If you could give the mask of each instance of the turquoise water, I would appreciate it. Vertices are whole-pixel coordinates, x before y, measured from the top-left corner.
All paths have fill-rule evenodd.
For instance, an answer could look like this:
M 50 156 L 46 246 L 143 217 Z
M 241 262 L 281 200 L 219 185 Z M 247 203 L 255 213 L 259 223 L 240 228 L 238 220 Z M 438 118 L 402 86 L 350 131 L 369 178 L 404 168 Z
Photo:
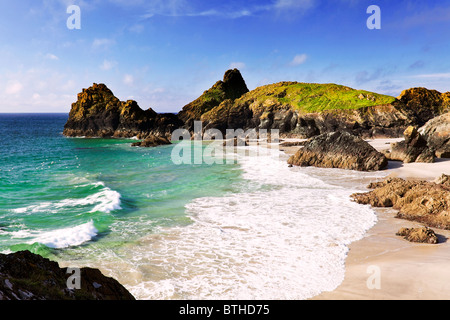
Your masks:
M 0 127 L 2 132 L 0 162 L 0 251 L 5 252 L 25 249 L 49 257 L 62 254 L 77 245 L 88 246 L 93 243 L 101 243 L 104 247 L 117 246 L 131 242 L 161 226 L 176 226 L 189 224 L 190 220 L 186 217 L 184 206 L 194 198 L 210 195 L 219 195 L 230 191 L 230 181 L 240 178 L 234 165 L 173 165 L 171 159 L 172 145 L 149 149 L 130 147 L 133 140 L 111 139 L 91 139 L 65 138 L 61 133 L 67 118 L 64 114 L 49 115 L 0 115 Z M 118 226 L 124 226 L 118 232 Z
M 98 268 L 105 274 L 119 280 L 137 299 L 305 299 L 336 288 L 344 279 L 346 258 L 349 243 L 360 239 L 376 222 L 376 216 L 372 209 L 350 201 L 350 194 L 363 191 L 369 179 L 382 178 L 386 173 L 363 173 L 343 170 L 308 168 L 288 168 L 285 154 L 276 149 L 246 147 L 227 153 L 237 160 L 230 164 L 175 165 L 170 158 L 177 144 L 149 149 L 130 147 L 134 140 L 67 138 L 61 134 L 68 115 L 4 115 L 0 116 L 1 137 L 0 143 L 0 252 L 5 253 L 26 249 L 59 262 L 61 266 Z

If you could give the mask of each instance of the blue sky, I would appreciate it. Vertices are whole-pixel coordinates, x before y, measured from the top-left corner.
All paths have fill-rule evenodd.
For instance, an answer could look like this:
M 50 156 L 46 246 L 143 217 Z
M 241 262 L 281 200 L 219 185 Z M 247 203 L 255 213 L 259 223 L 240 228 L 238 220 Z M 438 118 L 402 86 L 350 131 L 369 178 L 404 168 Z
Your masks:
M 144 110 L 151 107 L 158 112 L 177 112 L 186 104 L 195 99 L 222 77 L 227 69 L 236 67 L 241 70 L 250 90 L 262 85 L 282 81 L 293 81 L 323 83 L 336 83 L 397 96 L 406 88 L 422 86 L 444 92 L 450 90 L 450 1 L 334 0 L 251 0 L 247 1 L 185 0 L 2 0 L 0 6 L 0 112 L 68 112 L 78 93 L 94 83 L 105 83 L 120 100 L 135 99 Z M 371 4 L 381 7 L 381 30 L 369 30 L 365 24 L 370 15 L 366 11 Z M 69 30 L 66 23 L 70 15 L 66 11 L 69 5 L 79 5 L 81 12 L 81 30 Z

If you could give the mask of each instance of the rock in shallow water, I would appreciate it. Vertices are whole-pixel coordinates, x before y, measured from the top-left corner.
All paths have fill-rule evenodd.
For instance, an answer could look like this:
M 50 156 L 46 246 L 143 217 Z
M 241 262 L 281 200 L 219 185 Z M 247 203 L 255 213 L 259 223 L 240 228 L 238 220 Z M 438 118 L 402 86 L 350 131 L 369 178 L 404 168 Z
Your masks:
M 297 166 L 313 166 L 325 168 L 337 168 L 361 171 L 375 171 L 385 169 L 388 164 L 387 158 L 362 139 L 346 132 L 333 132 L 335 133 L 322 134 L 307 141 L 304 147 L 288 160 L 288 163 Z
M 171 144 L 170 140 L 164 137 L 160 137 L 151 135 L 152 136 L 149 136 L 142 141 L 138 142 L 132 144 L 132 146 L 137 147 L 154 147 L 162 145 L 167 145 Z

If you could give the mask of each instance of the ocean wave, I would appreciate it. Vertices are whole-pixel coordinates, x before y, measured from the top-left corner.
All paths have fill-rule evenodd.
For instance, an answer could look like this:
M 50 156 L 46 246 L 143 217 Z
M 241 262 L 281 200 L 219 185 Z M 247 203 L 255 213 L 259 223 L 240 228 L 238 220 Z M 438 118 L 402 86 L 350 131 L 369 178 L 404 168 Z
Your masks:
M 104 182 L 97 182 L 89 185 L 96 187 L 103 187 L 101 191 L 83 198 L 77 199 L 66 199 L 55 202 L 48 201 L 35 205 L 20 208 L 12 209 L 12 213 L 23 214 L 48 213 L 58 213 L 61 209 L 86 206 L 91 206 L 96 205 L 88 212 L 100 212 L 109 213 L 112 211 L 121 209 L 121 193 L 104 186 Z
M 39 243 L 46 245 L 47 247 L 60 249 L 74 246 L 78 246 L 84 243 L 89 241 L 97 235 L 98 231 L 95 227 L 92 220 L 89 222 L 78 226 L 72 227 L 64 228 L 51 231 L 43 232 L 37 235 L 31 240 L 27 242 L 28 244 Z

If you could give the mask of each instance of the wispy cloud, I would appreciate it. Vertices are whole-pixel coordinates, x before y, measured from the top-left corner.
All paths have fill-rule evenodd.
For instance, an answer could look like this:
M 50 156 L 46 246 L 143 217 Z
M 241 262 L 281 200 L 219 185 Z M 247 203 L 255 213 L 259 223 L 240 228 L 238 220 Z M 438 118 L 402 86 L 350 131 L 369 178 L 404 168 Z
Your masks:
M 59 60 L 59 56 L 58 58 L 56 55 L 49 53 L 45 55 L 46 58 L 50 60 Z
M 435 3 L 430 1 L 431 2 L 423 2 L 427 5 L 422 4 L 422 5 L 416 8 L 414 7 L 411 13 L 403 15 L 406 17 L 400 21 L 404 27 L 408 28 L 433 24 L 445 22 L 450 22 L 450 6 L 442 6 L 442 4 L 430 8 L 429 5 L 433 5 Z
M 100 65 L 100 69 L 105 70 L 103 71 L 108 71 L 114 68 L 118 63 L 116 61 L 110 60 L 104 60 L 102 64 Z
M 157 16 L 182 17 L 218 17 L 230 19 L 235 19 L 244 17 L 253 16 L 258 14 L 272 12 L 279 15 L 288 13 L 290 15 L 296 14 L 300 12 L 304 12 L 314 7 L 318 0 L 275 0 L 266 5 L 262 5 L 242 6 L 240 2 L 239 5 L 229 5 L 218 8 L 214 8 L 199 10 L 197 10 L 188 5 L 185 0 L 180 0 L 162 1 L 158 0 L 153 2 L 149 9 L 148 7 L 145 14 L 140 17 L 144 19 L 148 19 Z
M 309 57 L 305 54 L 297 54 L 290 63 L 290 66 L 298 66 L 305 63 L 308 58 Z
M 124 74 L 123 82 L 125 85 L 129 85 L 130 86 L 134 84 L 134 77 L 132 75 L 128 74 L 126 74 L 125 76 Z
M 92 44 L 92 48 L 97 49 L 104 49 L 108 48 L 116 43 L 115 40 L 106 38 L 100 38 L 102 39 L 95 38 Z
M 12 80 L 14 81 L 9 81 L 5 89 L 5 93 L 8 95 L 15 95 L 21 92 L 23 88 L 23 87 L 22 83 L 17 80 Z
M 432 79 L 435 78 L 450 78 L 450 73 L 434 73 L 432 74 L 421 74 L 413 76 L 413 77 L 418 78 Z

